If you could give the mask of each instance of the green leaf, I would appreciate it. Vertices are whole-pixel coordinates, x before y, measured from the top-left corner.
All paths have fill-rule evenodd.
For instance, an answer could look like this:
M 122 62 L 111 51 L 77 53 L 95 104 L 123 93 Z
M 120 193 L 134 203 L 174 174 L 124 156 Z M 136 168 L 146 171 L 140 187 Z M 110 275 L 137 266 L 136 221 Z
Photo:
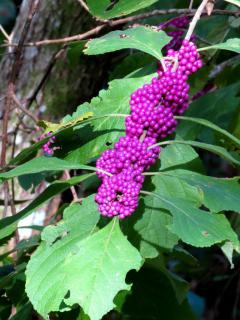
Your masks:
M 186 182 L 190 185 L 201 189 L 203 194 L 202 200 L 204 205 L 214 212 L 219 212 L 225 210 L 229 210 L 233 211 L 240 212 L 240 190 L 239 177 L 231 178 L 217 178 L 206 176 L 193 172 L 185 170 L 175 170 L 173 171 L 168 171 L 160 173 L 160 180 L 162 179 L 162 175 L 168 176 L 171 178 L 177 178 L 182 180 Z
M 68 59 L 69 63 L 72 68 L 76 68 L 76 65 L 78 65 L 80 60 L 79 58 L 80 56 L 83 52 L 84 47 L 87 41 L 85 40 L 81 40 L 83 41 L 78 41 L 71 43 L 68 45 L 67 54 Z
M 26 191 L 30 189 L 30 193 L 34 193 L 36 187 L 44 180 L 48 177 L 48 174 L 45 172 L 40 173 L 30 174 L 19 176 L 18 181 L 21 187 Z
M 169 280 L 170 284 L 174 291 L 178 302 L 180 304 L 185 300 L 190 287 L 189 283 L 187 281 L 180 277 L 176 274 L 167 269 L 166 265 L 166 262 L 163 254 L 158 257 L 159 258 L 148 260 L 147 260 L 145 265 L 148 267 L 151 267 L 157 270 L 161 273 L 163 273 L 165 277 Z M 172 253 L 171 252 L 171 257 L 173 257 Z
M 9 297 L 1 296 L 0 299 L 0 319 L 6 320 L 4 319 L 9 319 L 11 315 L 12 306 L 11 301 L 7 298 Z
M 177 196 L 177 198 L 188 199 L 188 201 L 192 203 L 195 206 L 199 206 L 202 204 L 203 200 L 203 194 L 201 189 L 196 186 L 189 185 L 187 182 L 177 176 L 172 175 L 168 175 L 168 171 L 165 172 L 159 172 L 159 174 L 152 179 L 153 185 L 154 183 L 155 188 L 161 192 L 161 195 L 166 196 L 170 198 L 173 198 Z M 150 174 L 151 175 L 152 173 L 147 171 L 146 175 Z
M 240 27 L 240 19 L 239 17 L 235 17 L 231 16 L 230 18 L 229 16 L 229 24 L 232 28 L 236 28 L 236 29 Z
M 157 66 L 155 58 L 149 55 L 142 52 L 131 52 L 131 54 L 126 56 L 121 62 L 117 64 L 113 70 L 110 75 L 110 80 L 117 79 L 126 78 L 124 77 L 130 78 L 134 78 L 133 74 L 137 72 L 139 70 L 148 70 L 152 65 L 153 69 L 152 72 L 148 72 L 148 74 L 155 72 L 157 68 Z
M 238 53 L 240 53 L 240 39 L 238 38 L 234 38 L 232 39 L 228 39 L 226 42 L 217 44 L 212 46 L 204 47 L 197 50 L 199 51 L 204 51 L 212 49 L 219 49 L 231 51 Z
M 13 216 L 4 218 L 0 220 L 0 240 L 12 234 L 17 228 L 18 222 L 29 215 L 33 212 L 47 201 L 54 197 L 55 195 L 60 193 L 66 190 L 72 186 L 79 183 L 92 176 L 94 174 L 87 174 L 85 175 L 77 176 L 70 179 L 66 181 L 56 181 L 49 186 L 25 208 Z
M 229 162 L 235 164 L 239 166 L 240 165 L 240 161 L 234 157 L 233 157 L 231 153 L 228 152 L 225 148 L 218 146 L 201 142 L 194 141 L 176 140 L 168 140 L 170 141 L 166 141 L 155 144 L 160 146 L 164 145 L 173 144 L 184 144 L 189 145 L 206 150 L 215 154 L 223 158 Z
M 141 237 L 140 248 L 141 255 L 145 258 L 152 258 L 157 257 L 159 253 L 159 249 L 172 249 L 176 245 L 178 241 L 178 237 L 170 231 L 168 230 L 167 226 L 172 224 L 172 218 L 170 215 L 159 208 L 159 199 L 151 196 L 144 197 L 144 203 L 143 208 L 144 212 L 141 218 L 135 223 L 134 228 Z
M 154 193 L 143 191 L 141 192 L 149 195 L 153 195 L 161 200 L 161 207 L 170 211 L 173 217 L 173 225 L 168 226 L 169 230 L 179 236 L 184 242 L 197 247 L 207 247 L 212 245 L 218 243 L 229 240 L 236 246 L 238 246 L 238 240 L 237 236 L 232 229 L 226 217 L 222 214 L 216 214 L 201 210 L 192 206 L 190 202 L 186 200 L 175 198 L 170 198 Z
M 78 106 L 77 110 L 74 111 L 72 115 L 67 115 L 63 118 L 61 122 L 63 128 L 64 126 L 66 127 L 72 125 L 76 125 L 80 119 L 80 122 L 84 120 L 87 120 L 90 116 L 90 119 L 92 115 L 93 117 L 93 113 L 91 112 L 89 106 L 91 105 L 87 102 L 86 102 Z M 89 117 L 84 118 L 84 115 L 89 115 Z
M 84 112 L 84 110 L 82 107 L 81 113 L 74 117 L 74 120 L 71 121 L 71 120 L 66 123 L 64 122 L 65 118 L 58 124 L 59 123 L 54 123 L 43 120 L 40 120 L 38 123 L 39 126 L 43 128 L 44 128 L 46 133 L 50 132 L 54 132 L 66 127 L 73 126 L 82 122 L 92 117 L 94 113 L 90 112 Z M 87 102 L 86 105 L 88 105 Z
M 63 277 L 62 271 L 57 269 L 66 261 L 78 251 L 77 243 L 91 234 L 95 229 L 99 218 L 93 198 L 91 197 L 83 200 L 82 205 L 76 203 L 71 205 L 64 211 L 63 220 L 59 222 L 57 226 L 49 226 L 45 228 L 42 234 L 42 242 L 41 244 L 32 256 L 26 271 L 26 291 L 34 307 L 39 313 L 43 312 L 43 316 L 46 317 L 48 312 L 58 310 L 60 309 L 60 303 L 64 298 L 68 290 L 64 286 L 60 285 L 53 290 L 49 290 L 49 295 L 56 293 L 55 299 L 49 301 L 48 309 L 45 315 L 44 311 L 48 306 L 43 307 L 48 302 L 46 294 L 44 294 L 45 289 L 39 281 L 44 274 L 41 272 L 44 269 L 48 271 L 50 277 L 52 266 L 56 272 L 56 277 L 49 282 L 50 286 L 56 281 L 62 281 L 59 277 Z M 41 300 L 37 301 L 37 297 L 34 295 L 35 285 L 40 288 L 37 295 Z M 72 275 L 74 275 L 73 271 L 69 270 Z M 37 271 L 40 266 L 41 270 Z M 66 290 L 65 294 L 62 290 Z
M 158 267 L 163 274 L 167 277 L 176 295 L 177 300 L 180 305 L 184 300 L 185 299 L 190 287 L 189 283 L 177 275 L 170 271 L 164 267 Z
M 206 119 L 212 122 L 220 127 L 220 128 L 227 129 L 235 116 L 235 112 L 239 106 L 240 100 L 238 96 L 239 86 L 239 81 L 238 83 L 216 90 L 213 92 L 209 93 L 194 101 L 186 112 L 185 116 L 189 117 L 202 118 Z M 177 132 L 183 139 L 188 140 L 194 140 L 198 137 L 200 133 L 207 131 L 202 125 L 197 125 L 196 123 L 183 121 L 179 123 L 177 128 Z
M 24 261 L 23 263 L 16 265 L 15 268 L 12 269 L 15 270 L 11 272 L 7 274 L 7 275 L 0 278 L 0 288 L 2 289 L 10 284 L 10 282 L 14 279 L 15 279 L 22 274 L 26 267 L 26 263 Z M 10 267 L 11 267 L 11 265 L 9 265 Z M 12 268 L 13 266 L 12 264 Z
M 154 268 L 142 268 L 135 277 L 131 292 L 131 294 L 126 297 L 126 301 L 122 308 L 123 319 L 140 320 L 160 319 L 169 320 L 196 320 L 186 298 L 180 305 L 176 297 L 176 292 L 174 292 L 173 283 L 171 283 L 169 278 L 164 272 L 160 272 Z M 182 294 L 186 292 L 184 286 Z M 177 295 L 180 296 L 180 289 Z
M 224 0 L 230 3 L 240 7 L 240 0 Z
M 172 216 L 161 207 L 161 202 L 158 198 L 150 196 L 145 196 L 139 204 L 137 212 L 123 224 L 126 228 L 126 234 L 130 237 L 131 241 L 137 245 L 141 253 L 144 258 L 153 258 L 158 256 L 160 251 L 164 249 L 170 250 L 175 246 L 178 241 L 178 237 L 171 232 L 167 226 L 172 224 Z M 164 172 L 160 172 L 155 176 L 153 177 L 151 186 L 150 184 L 148 189 L 152 188 L 152 184 L 154 184 L 155 188 L 160 194 L 169 198 L 173 198 L 177 196 L 178 198 L 187 199 L 195 206 L 200 206 L 203 201 L 203 194 L 200 188 L 190 185 L 186 182 L 176 176 L 168 176 L 166 170 L 166 176 Z M 155 174 L 150 172 L 146 172 L 146 175 L 150 175 Z
M 233 258 L 234 247 L 233 244 L 229 241 L 225 242 L 221 247 L 221 249 L 227 258 L 230 264 L 231 269 L 235 268 L 234 267 Z
M 199 264 L 198 260 L 191 254 L 186 250 L 184 249 L 180 246 L 175 246 L 174 248 L 171 256 L 179 261 L 179 262 L 184 264 L 184 266 L 198 266 Z
M 84 165 L 80 164 L 74 164 L 64 160 L 54 157 L 48 157 L 40 156 L 42 157 L 35 158 L 9 171 L 4 173 L 0 173 L 0 182 L 5 180 L 24 175 L 37 173 L 49 171 L 59 171 L 75 169 L 78 169 L 94 171 L 98 170 L 94 167 Z
M 137 1 L 133 0 L 118 0 L 120 1 L 112 0 L 97 0 L 99 1 L 93 0 L 86 0 L 86 1 L 91 13 L 95 16 L 105 19 L 113 18 L 114 17 L 126 15 L 144 8 L 149 6 L 154 3 L 158 1 L 156 0 L 141 0 Z
M 129 97 L 131 93 L 144 84 L 150 82 L 151 80 L 156 74 L 152 74 L 147 76 L 139 78 L 133 78 L 110 81 L 108 90 L 101 90 L 98 97 L 92 99 L 88 109 L 93 112 L 95 118 L 90 119 L 93 128 L 93 132 L 90 132 L 80 135 L 80 139 L 84 139 L 81 146 L 80 146 L 75 150 L 68 154 L 67 159 L 68 159 L 76 163 L 85 163 L 98 156 L 103 151 L 107 149 L 107 145 L 115 142 L 124 132 L 124 125 L 125 115 L 129 113 Z M 79 106 L 76 113 L 81 110 L 81 106 Z M 71 118 L 73 120 L 75 116 L 75 112 Z
M 188 145 L 176 144 L 171 144 L 173 145 L 169 145 L 162 149 L 160 157 L 161 163 L 161 170 L 164 170 L 171 167 L 181 165 L 192 161 L 198 158 L 198 154 L 196 152 L 192 147 Z
M 136 49 L 142 51 L 151 55 L 155 57 L 156 59 L 161 60 L 163 56 L 161 52 L 162 48 L 169 42 L 171 38 L 167 36 L 164 31 L 159 31 L 146 27 L 141 26 L 139 27 L 133 28 L 122 31 L 114 31 L 107 34 L 102 37 L 87 41 L 86 48 L 84 51 L 85 54 L 92 55 L 102 54 L 108 52 L 124 49 Z
M 231 141 L 235 144 L 234 145 L 240 146 L 240 140 L 236 137 L 234 136 L 226 130 L 223 129 L 211 122 L 205 119 L 189 117 L 179 116 L 177 116 L 174 118 L 195 123 L 208 127 L 218 132 L 229 139 Z
M 55 227 L 47 228 L 47 235 L 43 233 L 43 239 L 45 239 L 31 258 L 26 271 L 26 291 L 35 309 L 45 318 L 50 311 L 64 311 L 74 304 L 79 304 L 92 320 L 98 320 L 109 311 L 114 308 L 113 300 L 116 294 L 121 290 L 129 289 L 129 285 L 125 284 L 125 278 L 128 271 L 132 269 L 140 269 L 142 259 L 137 250 L 129 243 L 120 230 L 118 221 L 114 219 L 105 227 L 92 235 L 93 230 L 98 218 L 97 208 L 92 198 L 91 200 L 85 202 L 85 207 L 76 204 L 69 207 L 64 216 L 64 220 Z
M 19 250 L 23 250 L 37 246 L 39 243 L 39 241 L 40 235 L 35 234 L 35 236 L 34 234 L 31 238 L 27 239 L 24 239 L 17 243 L 14 249 L 13 249 L 14 251 Z

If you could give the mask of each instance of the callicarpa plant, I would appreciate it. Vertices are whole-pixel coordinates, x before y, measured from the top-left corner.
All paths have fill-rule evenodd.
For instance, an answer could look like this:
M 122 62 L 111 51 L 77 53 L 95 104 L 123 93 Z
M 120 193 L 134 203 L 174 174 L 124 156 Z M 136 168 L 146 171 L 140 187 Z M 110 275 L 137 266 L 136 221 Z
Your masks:
M 180 46 L 180 51 L 168 50 L 166 58 L 167 63 L 163 63 L 163 67 L 158 71 L 159 77 L 155 77 L 151 80 L 151 84 L 145 84 L 131 95 L 130 103 L 131 109 L 131 115 L 126 118 L 126 136 L 121 138 L 114 146 L 114 150 L 108 150 L 104 152 L 97 162 L 97 167 L 109 172 L 110 176 L 101 172 L 97 174 L 104 180 L 96 196 L 96 201 L 99 205 L 99 210 L 103 216 L 111 217 L 116 216 L 122 219 L 130 215 L 135 211 L 138 201 L 138 197 L 144 181 L 143 172 L 148 169 L 154 164 L 160 153 L 160 147 L 155 145 L 159 136 L 162 140 L 174 132 L 177 123 L 174 117 L 175 114 L 181 114 L 187 109 L 189 97 L 188 95 L 189 89 L 187 82 L 188 76 L 197 71 L 202 65 L 196 46 L 191 42 L 185 39 Z M 176 45 L 175 38 L 172 45 Z
M 240 85 L 239 81 L 240 59 L 239 21 L 240 17 L 240 0 L 213 1 L 103 0 L 58 1 L 8 1 L 0 5 L 0 16 L 2 80 L 0 102 L 1 126 L 1 198 L 0 238 L 2 243 L 0 274 L 0 319 L 99 320 L 103 319 L 144 320 L 236 320 L 240 318 L 240 258 L 239 234 L 240 192 L 239 176 L 240 151 Z M 10 19 L 1 20 L 1 8 Z

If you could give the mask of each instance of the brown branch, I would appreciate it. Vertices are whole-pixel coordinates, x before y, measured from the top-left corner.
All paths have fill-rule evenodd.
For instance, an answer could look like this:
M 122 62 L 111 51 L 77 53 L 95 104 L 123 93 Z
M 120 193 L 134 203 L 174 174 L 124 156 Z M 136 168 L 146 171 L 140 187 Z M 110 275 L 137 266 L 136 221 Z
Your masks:
M 72 194 L 73 200 L 75 202 L 79 202 L 79 199 L 76 191 L 74 186 L 72 186 L 71 185 L 70 190 Z M 67 177 L 65 178 L 69 180 L 71 177 L 67 169 L 66 171 L 65 169 L 64 174 L 64 176 Z
M 38 118 L 31 112 L 23 106 L 22 106 L 21 102 L 20 102 L 15 94 L 16 93 L 12 93 L 12 98 L 15 103 L 20 110 L 25 114 L 27 115 L 36 123 L 38 122 Z
M 23 50 L 25 40 L 32 20 L 37 8 L 39 1 L 37 0 L 31 0 L 29 7 L 28 15 L 26 20 L 18 43 L 14 51 L 15 55 L 10 75 L 9 80 L 5 102 L 5 106 L 3 118 L 2 133 L 2 148 L 1 153 L 0 166 L 3 167 L 6 165 L 6 157 L 8 141 L 8 124 L 11 107 L 13 100 L 13 96 L 15 89 L 15 84 L 21 65 L 22 50 Z M 9 194 L 9 187 L 8 182 L 4 182 L 4 194 L 5 204 L 4 215 L 6 212 L 6 206 L 10 199 L 12 214 L 15 214 L 15 207 L 13 202 Z
M 237 55 L 215 66 L 211 72 L 210 71 L 209 78 L 212 79 L 216 77 L 216 76 L 222 72 L 225 68 L 230 66 L 236 62 L 240 60 L 240 54 Z
M 99 32 L 103 29 L 107 27 L 108 25 L 109 24 L 105 23 L 92 29 L 84 33 L 76 35 L 63 38 L 59 39 L 49 39 L 33 42 L 25 44 L 28 46 L 39 46 L 46 45 L 61 44 L 65 44 L 70 42 L 82 40 L 90 38 L 90 37 L 98 35 Z
M 133 16 L 122 18 L 115 20 L 111 20 L 105 21 L 100 25 L 84 33 L 67 37 L 58 39 L 47 39 L 34 42 L 26 43 L 25 46 L 39 46 L 50 45 L 65 44 L 76 41 L 85 40 L 97 35 L 105 28 L 109 26 L 114 27 L 128 23 L 131 23 L 140 20 L 160 15 L 175 14 L 192 16 L 196 13 L 197 9 L 169 9 L 165 10 L 154 10 L 150 12 L 140 14 Z M 212 14 L 217 15 L 232 15 L 236 17 L 240 17 L 240 11 L 214 9 Z M 203 13 L 207 15 L 206 9 Z

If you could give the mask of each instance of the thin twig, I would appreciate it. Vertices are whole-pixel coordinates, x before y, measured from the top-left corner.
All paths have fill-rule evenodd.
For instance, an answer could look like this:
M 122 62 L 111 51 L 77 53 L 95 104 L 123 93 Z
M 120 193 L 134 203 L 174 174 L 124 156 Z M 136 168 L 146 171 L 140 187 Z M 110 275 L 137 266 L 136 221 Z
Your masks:
M 40 46 L 45 45 L 60 44 L 64 44 L 75 41 L 79 41 L 85 39 L 87 39 L 93 36 L 95 36 L 103 29 L 109 25 L 107 24 L 103 24 L 101 25 L 96 27 L 84 33 L 76 35 L 63 38 L 59 39 L 48 39 L 34 42 L 28 43 L 25 45 L 32 46 Z
M 15 155 L 16 143 L 17 136 L 20 125 L 20 122 L 19 122 L 16 127 L 13 134 L 12 145 L 11 158 L 13 159 Z
M 193 1 L 195 0 L 190 0 L 189 9 L 191 10 L 193 6 Z
M 109 20 L 105 21 L 100 25 L 84 33 L 67 37 L 58 39 L 47 39 L 34 42 L 26 43 L 25 46 L 40 46 L 49 45 L 66 44 L 71 42 L 89 39 L 94 36 L 98 35 L 104 28 L 109 27 L 114 27 L 128 23 L 130 23 L 147 18 L 161 15 L 174 14 L 182 15 L 183 14 L 190 16 L 192 16 L 196 13 L 197 9 L 188 10 L 190 9 L 170 9 L 166 10 L 154 10 L 150 12 L 140 14 L 115 20 Z M 240 17 L 240 11 L 214 9 L 213 14 L 218 15 L 232 15 L 236 17 Z M 203 9 L 203 13 L 206 15 L 207 14 Z M 12 46 L 16 46 L 16 44 L 11 44 Z M 2 46 L 8 46 L 7 44 Z
M 84 1 L 85 0 L 77 0 L 85 10 L 89 13 L 90 11 L 87 5 Z
M 28 109 L 36 98 L 39 92 L 44 85 L 54 66 L 57 60 L 64 52 L 66 48 L 62 48 L 56 53 L 55 53 L 47 66 L 42 78 L 41 79 L 39 83 L 33 92 L 33 93 L 30 98 L 27 99 L 27 102 L 25 108 Z
M 72 195 L 74 203 L 75 202 L 79 202 L 79 199 L 76 191 L 74 186 L 71 186 L 70 188 Z M 71 177 L 67 169 L 66 171 L 65 169 L 64 174 L 67 180 L 68 178 L 68 181 Z
M 186 40 L 190 40 L 190 39 L 192 35 L 196 25 L 201 16 L 201 15 L 203 12 L 209 0 L 203 0 L 197 10 L 189 26 L 189 28 L 185 37 Z
M 4 208 L 2 216 L 3 218 L 7 216 L 7 209 L 9 204 L 10 202 L 10 204 L 12 215 L 14 215 L 16 214 L 16 210 L 13 197 L 10 196 L 9 187 L 9 185 L 7 181 L 5 181 L 3 185 L 4 195 Z
M 12 95 L 13 100 L 17 106 L 23 113 L 27 115 L 36 123 L 38 122 L 38 118 L 31 112 L 23 106 L 22 105 L 20 101 L 19 101 L 17 97 L 13 92 Z
M 238 62 L 240 58 L 240 54 L 237 55 L 215 66 L 211 72 L 210 71 L 209 78 L 211 79 L 215 78 L 218 74 L 222 72 L 225 68 L 230 66 L 236 62 Z
M 9 36 L 1 24 L 0 25 L 0 30 L 7 41 L 10 42 L 10 37 Z

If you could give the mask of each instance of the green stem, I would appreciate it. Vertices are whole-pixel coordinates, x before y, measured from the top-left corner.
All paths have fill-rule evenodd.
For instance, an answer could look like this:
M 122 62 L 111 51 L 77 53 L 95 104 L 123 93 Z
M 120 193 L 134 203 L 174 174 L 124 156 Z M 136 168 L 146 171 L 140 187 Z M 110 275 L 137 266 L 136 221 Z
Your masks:
M 181 116 L 175 116 L 175 119 L 180 120 L 187 121 L 199 124 L 221 133 L 223 135 L 227 137 L 239 146 L 240 146 L 240 140 L 236 137 L 232 135 L 232 134 L 216 125 L 205 119 L 200 118 L 196 118 Z

